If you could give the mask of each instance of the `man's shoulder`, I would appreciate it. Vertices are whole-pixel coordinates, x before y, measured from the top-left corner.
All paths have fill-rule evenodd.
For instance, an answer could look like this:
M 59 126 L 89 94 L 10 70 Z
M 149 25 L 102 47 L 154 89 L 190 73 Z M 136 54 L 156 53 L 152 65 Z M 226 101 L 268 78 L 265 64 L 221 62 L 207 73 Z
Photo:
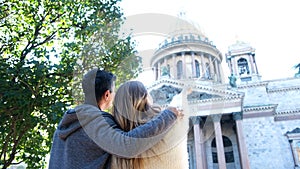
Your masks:
M 72 111 L 72 112 L 76 112 L 77 114 L 80 113 L 88 113 L 95 114 L 95 113 L 102 116 L 106 118 L 110 118 L 113 119 L 113 116 L 109 113 L 101 110 L 97 107 L 92 105 L 86 104 L 81 104 L 83 105 L 76 106 Z

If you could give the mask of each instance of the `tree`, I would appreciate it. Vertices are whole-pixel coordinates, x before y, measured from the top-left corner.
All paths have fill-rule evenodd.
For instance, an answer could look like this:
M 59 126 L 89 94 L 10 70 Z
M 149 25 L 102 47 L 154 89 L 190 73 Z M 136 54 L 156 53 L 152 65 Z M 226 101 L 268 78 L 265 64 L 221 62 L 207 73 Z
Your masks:
M 53 134 L 56 126 L 66 109 L 73 105 L 74 99 L 72 93 L 71 83 L 76 80 L 74 76 L 74 67 L 81 67 L 85 61 L 85 68 L 88 68 L 88 62 L 93 58 L 88 56 L 86 52 L 94 53 L 98 50 L 86 50 L 91 48 L 92 42 L 96 42 L 95 35 L 105 32 L 107 36 L 101 42 L 101 49 L 95 56 L 101 57 L 100 62 L 93 60 L 94 66 L 102 67 L 116 73 L 123 72 L 120 79 L 134 77 L 137 71 L 138 62 L 130 63 L 140 59 L 134 55 L 134 47 L 130 37 L 120 38 L 118 34 L 119 26 L 123 20 L 122 14 L 118 5 L 119 0 L 64 0 L 60 1 L 48 0 L 0 0 L 0 115 L 0 167 L 7 168 L 12 164 L 24 162 L 31 168 L 45 168 L 45 156 L 49 153 Z M 121 71 L 120 65 L 130 65 L 131 70 Z M 82 59 L 80 64 L 77 58 Z
M 93 34 L 89 41 L 85 43 L 80 56 L 78 56 L 78 61 L 74 69 L 73 94 L 78 104 L 83 101 L 83 93 L 79 91 L 81 91 L 81 79 L 84 73 L 94 67 L 99 67 L 103 69 L 111 72 L 117 75 L 117 81 L 116 86 L 125 81 L 136 77 L 141 70 L 141 57 L 136 56 L 136 52 L 134 49 L 135 45 L 132 41 L 130 36 L 124 37 L 117 32 L 120 32 L 120 27 L 123 23 L 123 20 L 115 20 L 112 22 L 110 22 L 109 27 L 102 27 L 98 29 Z M 123 38 L 119 39 L 121 35 Z

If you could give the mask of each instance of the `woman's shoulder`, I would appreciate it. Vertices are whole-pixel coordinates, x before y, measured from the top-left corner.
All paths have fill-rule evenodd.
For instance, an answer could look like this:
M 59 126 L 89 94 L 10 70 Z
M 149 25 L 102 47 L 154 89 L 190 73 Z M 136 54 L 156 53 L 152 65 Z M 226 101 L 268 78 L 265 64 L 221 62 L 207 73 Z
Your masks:
M 116 121 L 115 120 L 112 114 L 111 114 L 107 112 L 101 111 L 101 113 L 106 122 L 112 127 L 116 128 L 120 128 Z
M 104 111 L 100 111 L 103 117 L 105 118 L 114 119 L 113 115 L 109 113 Z

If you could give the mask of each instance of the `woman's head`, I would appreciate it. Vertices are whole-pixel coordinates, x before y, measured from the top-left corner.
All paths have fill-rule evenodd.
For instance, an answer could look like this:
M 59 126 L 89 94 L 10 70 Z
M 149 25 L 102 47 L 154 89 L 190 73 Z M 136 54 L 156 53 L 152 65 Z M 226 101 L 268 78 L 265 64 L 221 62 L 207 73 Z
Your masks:
M 113 105 L 113 114 L 117 122 L 123 130 L 128 131 L 134 128 L 139 125 L 144 123 L 153 117 L 156 113 L 156 111 L 153 111 L 153 107 L 149 105 L 149 101 L 147 89 L 145 87 L 142 82 L 136 81 L 128 81 L 121 85 L 117 91 L 115 95 L 115 99 Z
M 137 81 L 128 81 L 121 85 L 118 89 L 115 95 L 115 99 L 113 103 L 113 107 L 112 112 L 116 121 L 119 125 L 124 131 L 128 131 L 140 125 L 145 123 L 158 113 L 161 109 L 158 107 L 154 108 L 149 102 L 149 98 L 148 93 L 145 87 L 141 82 Z M 127 168 L 136 169 L 140 169 L 144 168 L 143 165 L 142 159 L 138 158 L 126 159 L 114 157 L 112 163 L 120 169 L 129 169 Z

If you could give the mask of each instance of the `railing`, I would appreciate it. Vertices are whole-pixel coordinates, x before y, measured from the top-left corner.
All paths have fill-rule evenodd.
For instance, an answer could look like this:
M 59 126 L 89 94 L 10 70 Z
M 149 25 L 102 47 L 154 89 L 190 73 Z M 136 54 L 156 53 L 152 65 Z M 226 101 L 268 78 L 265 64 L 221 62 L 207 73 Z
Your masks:
M 194 35 L 185 36 L 181 35 L 176 38 L 174 36 L 173 38 L 168 40 L 167 39 L 162 43 L 164 44 L 160 43 L 158 48 L 157 51 L 158 51 L 165 48 L 179 44 L 186 43 L 199 43 L 211 45 L 211 46 L 216 47 L 213 43 L 214 42 L 207 40 L 209 39 L 205 37 L 201 37 L 199 34 L 196 39 Z

